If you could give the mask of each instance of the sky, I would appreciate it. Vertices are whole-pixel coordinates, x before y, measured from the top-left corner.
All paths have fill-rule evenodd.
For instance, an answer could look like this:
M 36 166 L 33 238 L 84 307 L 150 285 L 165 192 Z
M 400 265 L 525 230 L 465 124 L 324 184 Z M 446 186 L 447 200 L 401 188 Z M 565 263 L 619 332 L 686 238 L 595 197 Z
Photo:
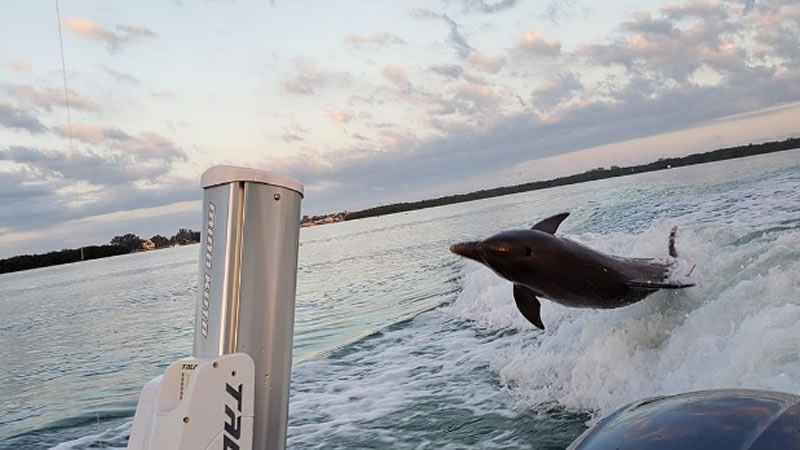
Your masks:
M 656 159 L 800 135 L 800 4 L 789 0 L 589 1 L 571 0 L 321 1 L 291 0 L 195 0 L 116 2 L 97 0 L 60 0 L 58 19 L 55 1 L 8 2 L 0 16 L 0 161 L 0 257 L 106 243 L 117 234 L 172 235 L 180 227 L 201 228 L 199 174 L 215 164 L 255 167 L 298 179 L 305 187 L 303 214 L 321 214 L 546 179 L 604 166 L 645 163 Z M 59 34 L 63 37 L 63 67 Z

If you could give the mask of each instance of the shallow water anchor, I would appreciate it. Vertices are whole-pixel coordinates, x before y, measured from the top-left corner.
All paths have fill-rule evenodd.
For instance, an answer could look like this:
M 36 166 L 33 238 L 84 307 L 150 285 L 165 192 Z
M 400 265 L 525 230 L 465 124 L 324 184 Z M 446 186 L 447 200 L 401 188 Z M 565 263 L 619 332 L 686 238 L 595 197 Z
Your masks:
M 135 450 L 164 449 L 284 450 L 286 443 L 293 335 L 301 204 L 304 186 L 295 180 L 255 169 L 229 166 L 214 166 L 200 177 L 204 193 L 195 330 L 192 357 L 175 362 L 160 376 L 146 384 L 139 398 L 128 447 Z

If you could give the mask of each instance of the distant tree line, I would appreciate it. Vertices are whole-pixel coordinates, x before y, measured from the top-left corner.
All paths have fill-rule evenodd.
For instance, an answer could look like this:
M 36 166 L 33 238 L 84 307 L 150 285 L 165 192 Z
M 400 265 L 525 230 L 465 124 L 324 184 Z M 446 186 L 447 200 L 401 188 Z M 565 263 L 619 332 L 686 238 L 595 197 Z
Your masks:
M 348 213 L 345 220 L 351 220 L 457 203 L 541 189 L 634 174 L 730 159 L 800 148 L 800 138 L 789 138 L 783 141 L 777 141 L 726 148 L 708 152 L 673 158 L 663 158 L 647 164 L 623 167 L 613 166 L 608 169 L 600 167 L 579 174 L 543 181 L 539 181 L 510 186 L 476 191 L 464 194 L 451 195 L 422 201 L 397 203 L 375 207 Z
M 50 266 L 81 261 L 81 249 L 65 249 L 60 251 L 54 251 L 43 254 L 29 254 L 11 257 L 11 258 L 0 260 L 0 273 L 5 273 Z M 124 247 L 113 245 L 103 245 L 101 246 L 89 246 L 83 247 L 83 259 L 88 260 L 130 253 L 131 251 Z
M 26 254 L 0 260 L 0 274 L 81 261 L 81 248 L 76 249 L 67 249 L 40 254 Z M 126 254 L 142 249 L 145 241 L 135 234 L 130 233 L 112 238 L 109 245 L 83 247 L 83 259 L 87 260 Z M 199 242 L 201 233 L 184 228 L 180 228 L 170 239 L 157 234 L 150 239 L 155 248 L 163 248 L 175 245 L 184 245 Z

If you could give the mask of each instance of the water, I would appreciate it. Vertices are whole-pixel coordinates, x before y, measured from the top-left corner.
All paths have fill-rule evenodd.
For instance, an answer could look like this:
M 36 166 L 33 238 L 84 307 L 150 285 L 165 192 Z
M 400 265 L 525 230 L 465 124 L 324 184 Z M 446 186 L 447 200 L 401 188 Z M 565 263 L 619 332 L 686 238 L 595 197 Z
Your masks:
M 800 393 L 800 212 L 800 150 L 595 182 L 301 230 L 298 301 L 288 444 L 290 449 L 382 448 L 413 449 L 453 448 L 562 449 L 598 417 L 625 403 L 646 396 L 717 387 L 752 387 Z M 140 387 L 174 360 L 190 355 L 198 247 L 190 246 L 0 276 L 0 448 L 124 448 Z M 640 303 L 618 310 L 576 310 L 542 301 L 543 333 L 526 322 L 512 304 L 511 285 L 474 263 L 457 259 L 447 249 L 453 241 L 483 237 L 502 229 L 529 226 L 544 217 L 562 211 L 572 212 L 559 231 L 603 251 L 624 255 L 665 256 L 669 229 L 677 223 L 681 271 L 697 265 L 691 277 L 699 286 L 690 290 L 656 293 Z

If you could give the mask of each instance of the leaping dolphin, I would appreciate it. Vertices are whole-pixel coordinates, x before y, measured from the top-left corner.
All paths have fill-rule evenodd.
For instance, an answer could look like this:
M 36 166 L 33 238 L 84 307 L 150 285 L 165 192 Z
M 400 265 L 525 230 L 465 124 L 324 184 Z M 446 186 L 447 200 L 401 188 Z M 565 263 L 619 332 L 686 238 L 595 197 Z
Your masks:
M 515 230 L 498 233 L 482 241 L 472 241 L 453 244 L 450 248 L 452 252 L 484 264 L 501 277 L 514 283 L 513 293 L 516 305 L 524 317 L 538 328 L 545 329 L 540 316 L 539 296 L 568 307 L 591 308 L 616 308 L 633 304 L 661 289 L 678 289 L 691 287 L 695 284 L 681 284 L 667 281 L 674 261 L 661 261 L 651 258 L 630 258 L 604 254 L 574 241 L 554 235 L 555 231 L 569 213 L 561 213 L 543 220 L 528 230 Z M 669 255 L 676 259 L 675 238 L 677 227 L 673 227 L 669 237 Z

